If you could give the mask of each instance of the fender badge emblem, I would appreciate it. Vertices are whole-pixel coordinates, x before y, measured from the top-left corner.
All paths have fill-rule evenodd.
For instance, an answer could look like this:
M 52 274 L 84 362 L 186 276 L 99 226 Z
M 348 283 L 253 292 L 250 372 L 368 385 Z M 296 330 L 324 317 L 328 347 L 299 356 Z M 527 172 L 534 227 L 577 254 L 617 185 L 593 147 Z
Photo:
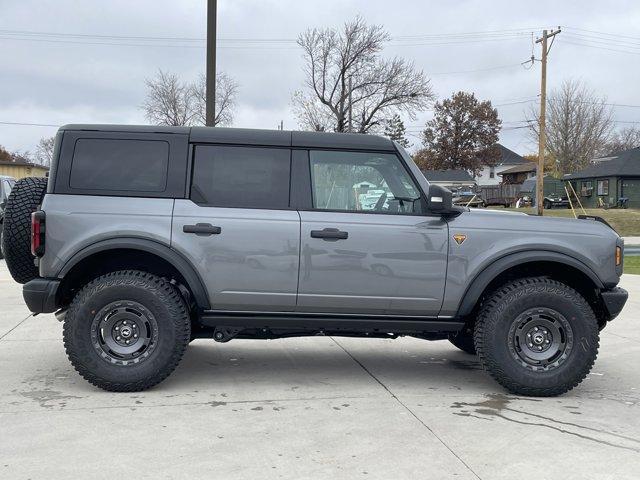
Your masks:
M 467 236 L 463 234 L 455 234 L 454 233 L 453 238 L 459 246 L 460 245 L 466 240 Z

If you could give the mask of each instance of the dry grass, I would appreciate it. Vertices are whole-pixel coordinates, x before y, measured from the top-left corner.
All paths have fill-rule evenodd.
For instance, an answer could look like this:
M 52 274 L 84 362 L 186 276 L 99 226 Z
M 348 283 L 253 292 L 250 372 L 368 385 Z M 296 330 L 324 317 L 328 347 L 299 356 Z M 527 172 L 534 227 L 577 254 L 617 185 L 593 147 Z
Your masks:
M 608 210 L 600 209 L 586 209 L 586 214 L 599 216 L 606 220 L 621 236 L 640 236 L 640 209 L 612 209 Z M 571 209 L 551 209 L 543 211 L 545 216 L 574 218 Z M 524 208 L 520 209 L 507 209 L 524 213 L 535 214 L 535 210 L 531 208 Z M 576 214 L 581 214 L 582 210 L 576 210 Z M 490 207 L 488 208 L 505 209 L 501 207 Z
M 624 261 L 624 273 L 629 274 L 640 274 L 640 256 L 625 256 Z

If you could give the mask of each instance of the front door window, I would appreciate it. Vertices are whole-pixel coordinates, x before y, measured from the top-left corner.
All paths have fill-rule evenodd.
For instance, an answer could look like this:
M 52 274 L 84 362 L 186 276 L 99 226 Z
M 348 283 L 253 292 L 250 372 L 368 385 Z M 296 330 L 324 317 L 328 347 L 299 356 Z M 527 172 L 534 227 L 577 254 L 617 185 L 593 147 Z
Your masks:
M 415 184 L 396 156 L 392 154 L 357 152 L 310 151 L 313 201 L 314 210 L 322 210 L 369 213 L 416 214 L 421 212 L 420 194 Z

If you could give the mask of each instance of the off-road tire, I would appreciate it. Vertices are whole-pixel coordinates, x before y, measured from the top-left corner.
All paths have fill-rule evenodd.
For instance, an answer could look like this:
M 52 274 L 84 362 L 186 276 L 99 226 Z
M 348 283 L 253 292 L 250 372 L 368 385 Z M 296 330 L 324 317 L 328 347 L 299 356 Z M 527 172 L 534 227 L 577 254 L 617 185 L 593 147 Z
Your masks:
M 79 291 L 73 300 L 65 317 L 63 332 L 64 345 L 69 359 L 80 375 L 93 385 L 108 391 L 131 392 L 145 390 L 159 383 L 171 374 L 181 360 L 191 336 L 191 324 L 187 307 L 178 290 L 166 280 L 157 276 L 141 271 L 118 271 L 101 276 L 92 281 Z M 154 319 L 157 330 L 157 336 L 154 348 L 144 361 L 117 364 L 101 355 L 94 336 L 92 341 L 93 321 L 103 322 L 99 312 L 115 302 L 135 302 L 144 307 Z
M 16 182 L 7 201 L 5 209 L 3 225 L 3 249 L 7 266 L 11 275 L 16 282 L 24 284 L 39 276 L 38 270 L 34 263 L 34 258 L 31 252 L 31 213 L 35 212 L 40 206 L 46 190 L 47 178 L 27 177 Z
M 534 277 L 514 281 L 503 286 L 493 293 L 484 303 L 477 318 L 474 330 L 475 347 L 482 365 L 496 381 L 513 394 L 544 397 L 561 395 L 575 387 L 586 377 L 593 365 L 597 356 L 599 344 L 599 332 L 597 320 L 589 304 L 578 292 L 563 283 L 544 277 Z M 573 347 L 566 354 L 561 364 L 549 370 L 533 370 L 523 362 L 516 359 L 516 351 L 509 348 L 510 330 L 518 318 L 528 315 L 528 311 L 535 312 L 537 307 L 538 311 L 544 309 L 552 309 L 561 315 L 568 323 L 571 329 Z
M 450 337 L 449 340 L 454 346 L 466 353 L 472 355 L 476 355 L 473 332 L 466 327 L 454 336 Z

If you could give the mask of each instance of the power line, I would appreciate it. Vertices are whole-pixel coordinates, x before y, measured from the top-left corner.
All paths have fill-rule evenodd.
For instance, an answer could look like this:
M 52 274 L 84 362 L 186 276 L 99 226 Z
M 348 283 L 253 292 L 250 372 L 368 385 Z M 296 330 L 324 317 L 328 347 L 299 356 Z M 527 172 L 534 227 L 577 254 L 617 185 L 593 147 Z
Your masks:
M 144 36 L 136 35 L 116 35 L 69 33 L 42 31 L 0 29 L 0 39 L 22 41 L 35 41 L 49 43 L 55 43 L 143 47 L 153 46 L 158 47 L 203 48 L 206 38 L 202 37 Z M 528 29 L 509 29 L 507 30 L 496 30 L 481 32 L 471 32 L 428 34 L 407 36 L 393 36 L 388 44 L 399 46 L 429 46 L 465 44 L 489 41 L 499 41 L 511 38 L 518 38 L 530 34 Z M 254 48 L 258 45 L 269 45 L 269 48 L 297 48 L 297 38 L 261 38 L 219 37 L 222 48 Z
M 578 46 L 588 47 L 593 48 L 605 50 L 614 52 L 631 54 L 636 55 L 640 55 L 640 51 L 635 51 L 623 50 L 612 48 L 596 45 L 563 39 L 560 41 L 564 44 L 568 44 Z
M 503 65 L 483 68 L 477 69 L 466 70 L 445 72 L 437 72 L 427 74 L 430 76 L 451 75 L 454 74 L 473 73 L 478 72 L 489 71 L 518 67 L 522 65 L 519 63 L 515 63 L 513 64 Z
M 590 33 L 597 34 L 601 36 L 612 37 L 616 37 L 636 40 L 640 41 L 640 37 L 622 35 L 618 34 L 613 34 L 608 32 L 604 32 L 586 29 L 584 29 L 576 27 L 564 27 L 570 30 L 574 30 L 584 32 Z
M 59 127 L 62 125 L 48 124 L 33 123 L 19 122 L 12 122 L 0 121 L 0 124 L 4 125 L 25 126 L 49 127 Z

